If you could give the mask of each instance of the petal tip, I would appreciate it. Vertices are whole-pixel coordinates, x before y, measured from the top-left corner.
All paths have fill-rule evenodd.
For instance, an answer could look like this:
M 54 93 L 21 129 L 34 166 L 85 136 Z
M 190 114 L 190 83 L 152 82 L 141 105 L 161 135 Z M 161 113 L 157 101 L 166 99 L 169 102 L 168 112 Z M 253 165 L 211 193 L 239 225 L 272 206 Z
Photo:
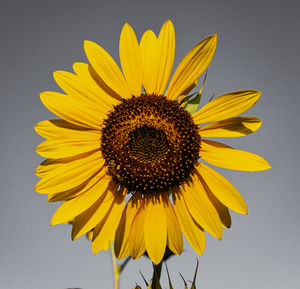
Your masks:
M 58 70 L 57 70 L 52 73 L 54 80 L 56 78 L 59 72 Z
M 152 257 L 153 258 L 150 258 L 152 262 L 156 265 L 158 265 L 162 260 L 162 258 L 157 259 Z
M 173 22 L 169 19 L 168 18 L 165 22 L 165 24 L 172 25 L 173 27 Z
M 39 154 L 40 150 L 40 145 L 42 144 L 40 144 L 35 148 L 35 152 Z
M 124 31 L 128 29 L 129 27 L 128 28 L 129 24 L 126 22 L 125 22 L 121 30 L 121 36 L 123 32 L 124 34 Z
M 93 43 L 91 40 L 84 40 L 84 45 L 89 45 Z
M 243 215 L 248 215 L 248 208 L 246 207 L 242 209 L 239 213 Z
M 246 90 L 248 89 L 244 90 L 237 91 L 239 92 L 243 92 L 247 93 L 247 92 L 256 96 L 259 98 L 261 96 L 262 92 L 258 90 L 250 89 Z
M 78 232 L 76 235 L 72 230 L 71 239 L 73 241 L 78 238 Z
M 76 73 L 77 68 L 86 63 L 78 62 L 74 62 L 72 66 L 74 72 Z
M 264 160 L 263 164 L 258 171 L 262 171 L 267 170 L 272 168 L 272 167 L 269 163 L 269 162 L 262 158 L 263 162 Z
M 42 91 L 39 95 L 41 100 L 46 96 L 47 92 L 45 90 L 43 93 Z
M 94 46 L 97 44 L 92 41 L 88 40 L 84 40 L 84 50 L 86 51 L 92 48 L 92 46 Z
M 97 248 L 96 247 L 94 244 L 94 240 L 92 243 L 92 251 L 95 256 L 100 250 Z
M 212 35 L 207 37 L 206 39 L 210 42 L 213 43 L 214 46 L 216 46 L 217 42 L 217 33 L 216 33 Z
M 253 90 L 254 93 L 256 94 L 257 98 L 261 98 L 260 97 L 262 93 L 262 92 L 257 90 Z
M 62 76 L 65 71 L 59 70 L 57 70 L 53 72 L 53 77 L 56 82 L 57 82 L 57 81 L 60 77 L 61 76 Z
M 265 170 L 273 168 L 272 167 L 267 161 L 266 168 Z
M 39 134 L 38 131 L 39 127 L 38 123 L 33 126 L 35 127 L 33 127 L 36 133 Z

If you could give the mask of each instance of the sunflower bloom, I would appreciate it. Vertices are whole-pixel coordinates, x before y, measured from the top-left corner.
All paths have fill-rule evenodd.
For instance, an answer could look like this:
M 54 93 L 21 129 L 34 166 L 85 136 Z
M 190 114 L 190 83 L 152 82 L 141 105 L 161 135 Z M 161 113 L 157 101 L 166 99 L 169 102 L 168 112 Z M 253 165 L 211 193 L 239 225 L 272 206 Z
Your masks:
M 37 147 L 36 152 L 47 159 L 38 166 L 36 173 L 41 179 L 34 188 L 38 193 L 47 194 L 49 202 L 63 202 L 52 217 L 51 225 L 73 221 L 72 240 L 87 233 L 92 239 L 92 249 L 95 254 L 106 248 L 110 240 L 114 240 L 115 254 L 120 260 L 130 254 L 134 260 L 146 252 L 155 264 L 160 263 L 167 247 L 176 254 L 181 254 L 183 246 L 182 232 L 196 253 L 202 254 L 205 248 L 205 231 L 221 240 L 223 228 L 229 228 L 231 224 L 228 208 L 241 214 L 247 214 L 246 203 L 235 187 L 226 179 L 203 162 L 232 170 L 255 171 L 269 169 L 270 165 L 258 155 L 235 149 L 224 144 L 206 139 L 206 137 L 237 137 L 250 134 L 260 127 L 261 121 L 254 117 L 237 117 L 256 103 L 261 93 L 254 90 L 245 90 L 228 93 L 214 99 L 192 115 L 185 109 L 181 101 L 197 84 L 197 80 L 210 64 L 216 48 L 217 38 L 215 34 L 198 43 L 182 60 L 171 78 L 175 52 L 175 34 L 172 22 L 168 20 L 162 27 L 158 37 L 150 30 L 146 31 L 139 43 L 131 26 L 125 23 L 120 36 L 119 52 L 122 71 L 108 53 L 94 42 L 85 41 L 84 48 L 90 64 L 78 63 L 73 64 L 74 73 L 63 71 L 54 72 L 55 81 L 65 93 L 48 91 L 41 93 L 41 100 L 48 109 L 60 118 L 40 122 L 35 127 L 38 134 L 47 139 Z

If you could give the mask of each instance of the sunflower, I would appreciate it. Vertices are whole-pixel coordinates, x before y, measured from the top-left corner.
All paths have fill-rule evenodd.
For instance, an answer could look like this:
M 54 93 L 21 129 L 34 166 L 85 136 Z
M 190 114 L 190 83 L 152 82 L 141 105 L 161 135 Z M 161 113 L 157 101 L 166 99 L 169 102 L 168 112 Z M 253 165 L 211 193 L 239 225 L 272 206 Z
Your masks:
M 197 80 L 210 64 L 216 48 L 217 38 L 215 34 L 198 43 L 182 60 L 169 81 L 173 66 L 175 51 L 175 34 L 172 22 L 168 20 L 163 25 L 158 37 L 150 29 L 144 33 L 139 44 L 133 30 L 129 24 L 125 24 L 120 35 L 119 50 L 122 72 L 112 58 L 102 47 L 91 41 L 85 41 L 84 48 L 90 64 L 78 63 L 73 64 L 74 73 L 63 71 L 54 71 L 54 79 L 66 94 L 49 91 L 41 93 L 41 102 L 60 119 L 42 121 L 35 126 L 37 133 L 47 139 L 37 147 L 36 152 L 47 159 L 38 166 L 36 173 L 41 179 L 34 189 L 39 193 L 48 195 L 48 202 L 63 202 L 52 217 L 51 225 L 69 222 L 73 223 L 72 240 L 87 233 L 92 237 L 92 249 L 95 254 L 106 248 L 109 241 L 114 240 L 115 255 L 120 259 L 130 254 L 135 260 L 146 252 L 155 265 L 161 262 L 167 247 L 176 254 L 181 254 L 183 246 L 182 233 L 195 251 L 201 255 L 205 248 L 205 231 L 221 240 L 223 228 L 229 228 L 231 222 L 228 208 L 241 214 L 247 214 L 246 203 L 235 187 L 220 174 L 202 162 L 233 170 L 256 171 L 268 169 L 270 165 L 262 158 L 249 152 L 238 150 L 218 142 L 204 139 L 208 137 L 237 137 L 250 134 L 260 127 L 261 121 L 254 117 L 237 117 L 256 103 L 261 93 L 254 90 L 235 91 L 215 98 L 191 115 L 183 101 L 188 93 L 197 85 Z

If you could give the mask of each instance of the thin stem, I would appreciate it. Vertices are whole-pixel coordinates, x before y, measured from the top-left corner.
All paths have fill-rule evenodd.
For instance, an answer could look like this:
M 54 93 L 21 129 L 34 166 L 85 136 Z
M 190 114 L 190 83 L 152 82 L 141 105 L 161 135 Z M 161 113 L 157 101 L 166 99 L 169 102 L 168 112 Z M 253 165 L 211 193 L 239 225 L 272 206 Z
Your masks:
M 160 281 L 159 281 L 161 276 L 162 264 L 162 262 L 156 265 L 153 262 L 153 271 L 152 284 L 151 288 L 154 289 L 161 289 Z
M 120 268 L 117 264 L 116 262 L 116 258 L 114 252 L 114 248 L 113 243 L 111 240 L 110 247 L 112 259 L 112 261 L 114 276 L 114 289 L 119 289 L 119 280 L 120 272 Z

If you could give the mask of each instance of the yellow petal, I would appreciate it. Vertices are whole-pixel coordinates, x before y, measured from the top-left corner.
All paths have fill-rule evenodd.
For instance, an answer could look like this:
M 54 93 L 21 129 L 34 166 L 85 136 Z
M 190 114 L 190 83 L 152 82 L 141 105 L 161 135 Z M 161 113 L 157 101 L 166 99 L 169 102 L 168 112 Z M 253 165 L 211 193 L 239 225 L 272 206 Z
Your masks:
M 142 203 L 141 203 L 143 199 L 141 193 L 137 192 L 130 198 L 130 199 L 127 204 L 124 211 L 123 212 L 120 223 L 116 231 L 114 247 L 115 255 L 116 255 L 118 259 L 122 259 L 126 257 L 130 252 L 129 247 L 129 242 L 128 240 L 130 235 L 130 231 L 133 220 L 140 208 Z
M 143 35 L 141 40 L 140 43 L 140 47 L 142 59 L 143 67 L 143 82 L 145 90 L 148 94 L 157 94 L 156 87 L 156 80 L 158 67 L 157 50 L 158 43 L 157 42 L 157 38 L 153 31 L 151 30 L 147 30 Z
M 56 193 L 52 193 L 48 194 L 47 201 L 50 202 L 55 202 L 68 200 L 73 198 L 85 192 L 91 188 L 101 177 L 98 176 L 101 174 L 101 170 L 96 176 L 89 179 L 78 186 L 75 187 L 61 192 Z M 103 171 L 102 174 L 103 176 Z
M 119 103 L 120 103 L 120 96 L 106 85 L 99 77 L 96 72 L 91 65 L 84 63 L 77 62 L 73 64 L 73 69 L 76 74 L 89 86 L 91 91 L 102 101 L 108 105 L 111 106 L 115 105 Z
M 85 128 L 77 126 L 71 123 L 61 119 L 54 119 L 52 120 L 48 120 L 42 121 L 36 124 L 34 128 L 37 133 L 41 136 L 47 139 L 50 139 L 60 137 L 69 137 L 80 138 L 84 139 L 87 135 L 90 139 L 91 137 L 91 133 L 94 137 L 94 139 L 98 139 L 100 138 L 100 134 L 99 130 L 92 130 Z
M 65 158 L 81 154 L 83 153 L 100 149 L 100 140 L 91 139 L 85 138 L 87 139 L 77 139 L 55 138 L 57 139 L 46 140 L 36 147 L 36 152 L 40 155 L 47 158 Z M 95 138 L 91 134 L 90 137 Z
M 95 70 L 98 75 L 104 82 L 104 83 L 119 95 L 124 98 L 130 98 L 131 94 L 126 81 L 125 80 L 123 75 L 118 66 L 109 54 L 101 47 L 95 43 L 91 41 L 84 41 L 84 48 L 88 59 L 92 66 Z
M 65 201 L 61 205 L 56 211 L 51 220 L 51 225 L 54 225 L 66 222 L 66 221 L 71 220 L 92 206 L 105 192 L 110 184 L 110 178 L 104 178 L 99 181 L 86 192 L 72 199 Z
M 92 240 L 93 236 L 93 230 L 92 230 L 88 232 L 86 236 L 89 240 Z
M 82 101 L 64 94 L 59 93 L 55 92 L 48 91 L 40 94 L 40 98 L 44 105 L 52 112 L 58 116 L 76 125 L 93 129 L 100 129 L 101 124 L 106 115 L 97 110 L 93 107 Z
M 179 190 L 175 191 L 174 190 L 172 194 L 174 209 L 180 225 L 180 227 L 185 237 L 195 251 L 199 254 L 203 254 L 205 247 L 206 242 L 204 230 L 199 226 L 191 216 L 187 208 L 182 195 Z
M 73 240 L 81 236 L 96 227 L 96 226 L 105 216 L 110 209 L 114 202 L 119 192 L 117 190 L 119 184 L 113 183 L 107 188 L 105 193 L 89 208 L 75 218 L 73 222 L 72 236 L 72 240 Z
M 248 135 L 254 132 L 260 128 L 261 124 L 261 120 L 255 117 L 234 117 L 207 125 L 199 129 L 199 134 L 203 137 L 238 137 Z
M 145 199 L 143 199 L 142 198 L 140 207 L 133 220 L 131 225 L 130 234 L 128 239 L 129 245 L 130 254 L 133 259 L 137 259 L 144 254 L 145 250 L 146 250 L 144 236 L 144 231 L 145 213 L 146 215 L 145 206 Z
M 203 177 L 200 177 L 201 181 L 209 199 L 212 204 L 216 210 L 218 214 L 223 227 L 228 228 L 232 227 L 231 226 L 231 217 L 228 208 L 217 199 L 206 184 L 202 178 Z
M 143 75 L 141 54 L 138 42 L 134 31 L 131 26 L 126 22 L 120 34 L 119 52 L 122 69 L 132 95 L 140 96 L 142 87 L 142 79 Z
M 261 92 L 253 90 L 242 90 L 225 94 L 214 99 L 209 102 L 197 112 L 193 116 L 194 122 L 199 125 L 201 124 L 219 121 L 233 117 L 244 112 L 250 108 L 256 103 L 260 96 Z
M 56 82 L 61 88 L 63 90 L 69 95 L 73 97 L 81 100 L 97 107 L 98 110 L 105 114 L 108 110 L 112 108 L 112 105 L 107 103 L 100 98 L 104 95 L 103 99 L 107 98 L 114 99 L 105 94 L 103 90 L 101 91 L 99 87 L 91 86 L 91 84 L 86 78 L 82 78 L 75 74 L 69 72 L 63 71 L 54 71 L 53 75 Z
M 83 183 L 94 175 L 101 170 L 104 164 L 104 160 L 102 157 L 100 152 L 97 151 L 85 157 L 81 158 L 80 159 L 65 163 L 63 160 L 55 160 L 53 164 L 54 168 L 49 170 L 36 185 L 35 190 L 40 193 L 44 194 L 55 193 L 61 192 L 75 187 Z
M 200 163 L 196 168 L 199 173 L 211 191 L 217 198 L 220 201 L 226 206 L 238 213 L 243 214 L 247 214 L 247 206 L 243 198 L 236 188 L 224 177 L 211 168 L 207 166 L 202 163 Z
M 217 36 L 213 35 L 205 39 L 197 44 L 183 59 L 178 66 L 170 82 L 166 95 L 168 98 L 174 100 L 178 97 L 183 94 L 183 92 L 195 82 L 207 68 L 212 60 L 215 52 L 217 41 Z
M 59 169 L 64 168 L 62 167 L 69 162 L 72 167 L 72 162 L 76 161 L 75 162 L 75 167 L 78 161 L 81 165 L 81 163 L 84 162 L 86 157 L 92 158 L 94 159 L 97 157 L 91 157 L 92 153 L 88 152 L 90 153 L 85 153 L 79 156 L 69 157 L 70 158 L 54 159 L 47 159 L 42 162 L 37 168 L 36 171 L 36 175 L 40 177 L 43 177 L 50 173 L 51 173 Z M 97 153 L 96 152 L 97 156 L 98 156 L 102 158 L 101 154 Z
M 165 204 L 165 211 L 167 222 L 167 244 L 170 250 L 174 253 L 178 255 L 182 253 L 183 247 L 183 243 L 182 236 L 179 224 L 175 213 L 172 205 L 167 194 L 163 194 L 162 196 Z
M 156 264 L 160 263 L 164 255 L 166 247 L 167 237 L 167 225 L 165 212 L 164 203 L 160 194 L 159 195 L 147 196 L 146 203 L 146 211 L 144 223 L 144 231 L 145 243 L 148 255 L 152 262 Z
M 96 254 L 101 250 L 107 248 L 107 243 L 112 240 L 115 233 L 116 228 L 118 227 L 119 223 L 124 207 L 125 202 L 126 190 L 121 189 L 115 199 L 115 201 L 112 206 L 111 209 L 97 226 L 95 227 L 93 235 L 92 246 L 93 253 Z
M 47 200 L 48 202 L 52 202 L 65 201 L 76 197 L 86 192 L 92 187 L 101 179 L 106 176 L 106 170 L 102 169 L 91 177 L 87 179 L 87 180 L 76 186 L 69 189 L 52 193 L 48 193 Z
M 247 171 L 258 171 L 265 170 L 271 168 L 270 164 L 265 160 L 261 157 L 255 154 L 248 152 L 240 150 L 234 149 L 226 145 L 217 142 L 206 140 L 201 140 L 201 146 L 200 155 L 203 160 L 213 165 L 229 169 Z
M 222 239 L 222 228 L 221 224 L 220 219 L 216 210 L 208 198 L 205 189 L 197 176 L 193 176 L 193 183 L 185 184 L 183 186 L 182 195 L 185 201 L 187 207 L 191 215 L 199 225 L 205 229 L 209 233 L 218 239 Z
M 171 74 L 173 66 L 175 53 L 175 32 L 173 24 L 170 20 L 167 20 L 162 27 L 158 38 L 157 45 L 157 59 L 156 80 L 156 86 L 154 93 L 161 95 L 163 94 L 165 90 Z
M 231 227 L 231 217 L 228 208 L 221 203 L 213 194 L 208 194 L 210 200 L 216 209 L 220 218 L 221 222 L 223 227 L 228 229 L 229 228 Z

